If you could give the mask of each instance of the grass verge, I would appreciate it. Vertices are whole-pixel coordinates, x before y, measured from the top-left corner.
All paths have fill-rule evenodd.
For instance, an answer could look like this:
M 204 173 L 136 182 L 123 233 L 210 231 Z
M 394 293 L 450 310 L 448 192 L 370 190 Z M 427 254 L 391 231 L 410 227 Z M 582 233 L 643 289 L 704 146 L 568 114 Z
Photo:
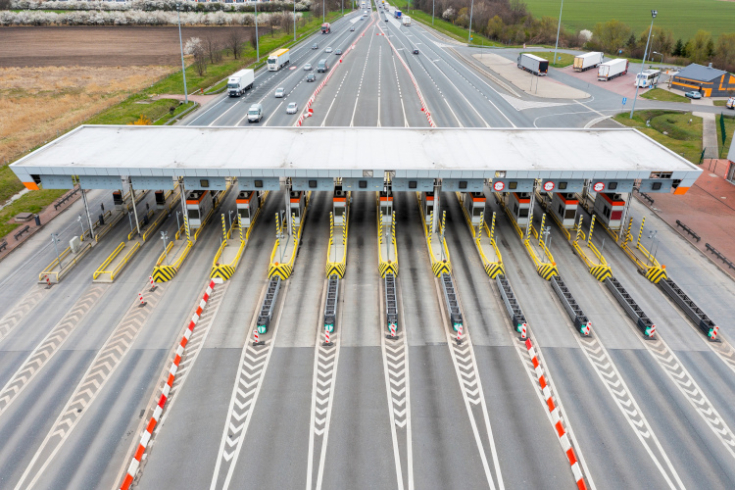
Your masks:
M 554 56 L 553 51 L 549 52 L 536 52 L 530 53 L 549 61 L 551 66 L 557 68 L 561 68 L 572 65 L 574 61 L 575 56 L 570 54 L 564 53 L 557 53 L 557 62 L 555 63 L 551 62 Z
M 11 233 L 16 228 L 20 226 L 20 223 L 8 222 L 16 215 L 23 212 L 38 213 L 69 190 L 64 189 L 51 189 L 47 190 L 32 191 L 25 194 L 11 204 L 0 210 L 0 236 L 5 237 Z
M 719 154 L 720 158 L 727 158 L 727 153 L 732 143 L 733 134 L 735 133 L 735 114 L 732 115 L 724 114 L 724 118 L 726 138 L 724 144 L 722 142 L 722 132 L 720 120 L 720 115 L 716 115 L 717 138 L 719 149 Z
M 694 116 L 690 113 L 658 110 L 635 111 L 633 119 L 629 119 L 629 112 L 616 115 L 614 119 L 625 126 L 634 127 L 661 144 L 695 164 L 699 164 L 702 148 L 702 119 Z
M 668 91 L 660 88 L 656 88 L 648 91 L 642 94 L 641 93 L 641 97 L 646 99 L 670 102 L 689 103 L 691 100 L 685 97 Z

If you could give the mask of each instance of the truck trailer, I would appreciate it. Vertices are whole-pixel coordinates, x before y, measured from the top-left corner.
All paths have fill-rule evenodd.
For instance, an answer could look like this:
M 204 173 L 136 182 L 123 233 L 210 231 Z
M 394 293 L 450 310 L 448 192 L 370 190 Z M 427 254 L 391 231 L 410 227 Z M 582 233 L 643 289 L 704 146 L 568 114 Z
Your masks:
M 518 68 L 528 71 L 538 76 L 544 76 L 548 73 L 549 61 L 534 55 L 526 53 L 523 53 L 518 55 L 517 62 Z
M 394 12 L 394 16 L 396 19 L 400 19 L 402 15 L 402 12 L 400 10 L 396 9 Z
M 601 52 L 590 52 L 581 55 L 575 56 L 573 64 L 573 70 L 579 72 L 585 71 L 591 68 L 600 66 L 604 59 L 604 54 Z
M 607 81 L 618 76 L 625 75 L 628 69 L 629 63 L 627 59 L 614 59 L 601 64 L 598 69 L 598 81 Z
M 407 16 L 403 16 L 402 19 L 402 25 L 405 27 L 407 27 L 411 25 L 411 18 Z
M 268 71 L 277 71 L 290 62 L 290 53 L 288 49 L 280 49 L 275 51 L 269 56 L 267 61 L 268 67 Z
M 244 69 L 235 73 L 228 78 L 227 88 L 229 97 L 233 97 L 242 96 L 245 91 L 253 87 L 254 83 L 254 70 L 250 69 Z

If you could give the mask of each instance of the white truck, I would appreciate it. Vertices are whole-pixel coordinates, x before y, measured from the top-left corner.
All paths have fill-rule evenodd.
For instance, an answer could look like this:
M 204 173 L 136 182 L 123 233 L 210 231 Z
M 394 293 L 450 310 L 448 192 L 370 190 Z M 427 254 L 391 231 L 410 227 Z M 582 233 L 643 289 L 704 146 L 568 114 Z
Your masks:
M 518 68 L 528 71 L 538 76 L 546 76 L 548 72 L 549 61 L 534 55 L 526 53 L 521 53 L 517 59 L 517 64 Z
M 407 16 L 403 16 L 402 19 L 402 25 L 405 27 L 407 27 L 411 25 L 411 18 Z
M 585 71 L 591 68 L 600 66 L 604 59 L 604 54 L 601 52 L 590 52 L 581 55 L 575 56 L 573 64 L 573 70 L 579 72 Z
M 231 97 L 235 97 L 242 96 L 245 91 L 253 87 L 254 83 L 254 69 L 243 69 L 230 76 L 227 85 L 228 95 Z
M 598 81 L 607 81 L 618 76 L 626 75 L 628 69 L 629 63 L 627 59 L 614 59 L 601 64 L 598 69 Z
M 268 58 L 267 63 L 268 67 L 268 71 L 277 71 L 290 62 L 290 53 L 288 49 L 280 49 L 273 52 Z

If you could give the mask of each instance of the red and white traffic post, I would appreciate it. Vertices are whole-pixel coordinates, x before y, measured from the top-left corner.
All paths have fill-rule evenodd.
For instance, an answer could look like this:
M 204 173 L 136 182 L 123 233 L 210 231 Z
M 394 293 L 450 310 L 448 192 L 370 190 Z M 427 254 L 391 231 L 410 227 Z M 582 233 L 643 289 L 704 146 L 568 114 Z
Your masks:
M 141 292 L 138 293 L 138 298 L 140 302 L 139 307 L 144 307 L 147 303 L 143 298 L 143 296 Z
M 153 278 L 152 276 L 153 275 L 149 276 L 150 286 L 149 292 L 154 292 L 157 288 L 157 287 Z

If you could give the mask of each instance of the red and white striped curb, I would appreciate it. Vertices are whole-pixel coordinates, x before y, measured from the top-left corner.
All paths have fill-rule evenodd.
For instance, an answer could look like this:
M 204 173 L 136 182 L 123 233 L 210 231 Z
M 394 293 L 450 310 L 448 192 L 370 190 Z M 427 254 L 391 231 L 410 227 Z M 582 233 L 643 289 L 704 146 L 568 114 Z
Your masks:
M 552 417 L 552 422 L 568 459 L 579 490 L 586 490 L 587 488 L 581 468 L 562 421 L 559 414 L 559 409 L 555 404 L 549 387 L 546 381 L 543 370 L 536 354 L 535 349 L 530 339 L 526 339 L 525 344 L 530 356 L 550 413 Z
M 396 56 L 401 62 L 408 73 L 411 79 L 418 97 L 421 104 L 422 110 L 424 112 L 430 127 L 436 127 L 436 126 L 425 102 L 418 85 L 413 74 L 402 57 L 399 55 L 398 51 L 393 44 L 385 34 L 382 28 L 378 24 L 378 29 L 381 31 L 394 52 Z
M 349 52 L 355 49 L 355 46 L 364 35 L 366 31 L 376 22 L 374 20 L 369 24 L 368 24 L 362 34 L 339 58 L 338 62 L 319 85 L 309 99 L 295 125 L 298 127 L 302 126 L 303 122 L 306 118 L 311 117 L 311 107 L 314 102 L 316 97 L 327 83 L 337 68 L 337 67 L 341 65 L 344 58 Z
M 146 427 L 145 431 L 141 437 L 140 443 L 128 468 L 127 473 L 120 487 L 121 490 L 128 490 L 134 479 L 137 472 L 143 455 L 152 436 L 154 430 L 162 414 L 175 378 L 184 350 L 193 331 L 212 293 L 215 286 L 215 281 L 211 280 L 196 311 L 193 316 L 180 342 L 170 368 L 167 382 L 163 389 L 158 403 Z

